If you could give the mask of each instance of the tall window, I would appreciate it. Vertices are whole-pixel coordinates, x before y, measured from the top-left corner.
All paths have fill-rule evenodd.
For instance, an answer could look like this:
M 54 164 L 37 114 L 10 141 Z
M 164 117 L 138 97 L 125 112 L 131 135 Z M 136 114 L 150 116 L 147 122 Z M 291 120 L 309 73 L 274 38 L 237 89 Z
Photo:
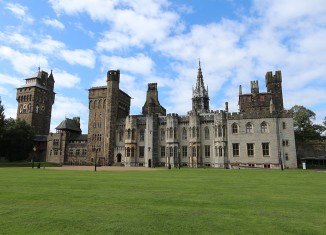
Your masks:
M 178 149 L 175 145 L 174 150 L 174 156 L 177 156 L 178 154 Z
M 173 138 L 173 128 L 171 126 L 169 129 L 169 138 Z
M 262 150 L 263 156 L 269 156 L 269 143 L 262 143 Z
M 253 125 L 251 123 L 247 123 L 246 126 L 246 133 L 253 133 Z
M 264 133 L 268 133 L 268 126 L 266 122 L 262 122 L 261 125 L 261 132 Z
M 205 138 L 206 140 L 210 139 L 210 137 L 209 128 L 207 127 L 205 127 Z
M 283 129 L 286 129 L 286 122 L 282 122 L 282 125 Z
M 128 146 L 127 151 L 127 157 L 130 157 L 130 148 Z
M 187 157 L 187 146 L 182 146 L 182 157 Z
M 232 129 L 232 133 L 234 134 L 238 133 L 239 129 L 238 131 L 238 125 L 235 123 L 233 123 L 231 127 Z
M 128 134 L 128 139 L 131 139 L 131 130 L 129 129 L 127 130 Z
M 165 146 L 161 146 L 161 157 L 165 157 Z
M 119 133 L 119 141 L 122 142 L 123 140 L 123 134 L 124 134 L 123 130 L 120 130 Z
M 173 147 L 171 147 L 169 148 L 170 152 L 169 154 L 171 158 L 172 156 L 173 158 Z
M 131 149 L 131 157 L 134 157 L 135 155 L 135 148 L 133 146 Z
M 239 146 L 240 144 L 238 143 L 234 143 L 232 144 L 233 148 L 233 156 L 239 156 L 240 155 L 239 152 Z
M 205 145 L 205 157 L 208 157 L 206 158 L 210 157 L 210 146 L 209 145 Z
M 192 156 L 194 156 L 195 158 L 196 154 L 196 147 L 193 147 L 192 150 Z
M 87 149 L 83 149 L 82 155 L 85 156 L 87 155 Z
M 222 127 L 220 124 L 218 127 L 218 137 L 221 137 L 222 135 Z
M 139 157 L 142 158 L 144 157 L 144 146 L 140 146 L 139 149 Z
M 144 133 L 144 129 L 141 129 L 140 132 L 140 141 L 144 141 L 144 135 L 145 137 Z
M 80 154 L 80 149 L 76 149 L 76 156 L 79 156 Z
M 182 131 L 182 138 L 183 140 L 187 140 L 187 132 L 186 128 L 183 128 Z
M 132 140 L 136 140 L 135 139 L 136 130 L 134 129 L 132 129 L 132 133 L 131 136 Z
M 254 144 L 252 143 L 247 143 L 247 155 L 251 157 L 255 156 L 254 155 Z
M 192 127 L 192 137 L 195 138 L 196 136 L 196 132 L 195 127 Z
M 165 130 L 163 129 L 161 129 L 161 134 L 160 138 L 161 136 L 161 141 L 165 140 Z
M 173 131 L 174 134 L 173 136 L 176 140 L 177 136 L 177 129 L 178 128 L 174 127 L 174 133 Z
M 219 146 L 218 151 L 219 158 L 220 157 L 224 156 L 223 155 L 223 150 L 222 146 Z

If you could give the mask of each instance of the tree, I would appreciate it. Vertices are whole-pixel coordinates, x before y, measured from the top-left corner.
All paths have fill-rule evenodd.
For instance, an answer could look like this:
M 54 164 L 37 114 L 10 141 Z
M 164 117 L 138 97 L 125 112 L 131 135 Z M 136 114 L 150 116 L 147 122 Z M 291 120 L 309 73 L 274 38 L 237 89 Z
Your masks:
M 326 129 L 326 127 L 322 125 L 315 124 L 312 122 L 316 119 L 316 114 L 312 111 L 308 109 L 303 106 L 296 105 L 291 108 L 291 110 L 293 113 L 294 124 L 295 138 L 298 140 L 317 140 L 322 138 L 322 134 Z
M 5 117 L 4 110 L 5 110 L 2 104 L 2 101 L 0 96 L 0 136 L 4 127 L 4 123 Z
M 28 153 L 32 150 L 33 146 L 34 133 L 33 128 L 24 121 L 20 120 L 16 120 L 9 118 L 10 119 L 5 119 L 4 126 L 2 141 L 2 154 L 10 161 L 15 161 L 24 160 L 28 158 Z

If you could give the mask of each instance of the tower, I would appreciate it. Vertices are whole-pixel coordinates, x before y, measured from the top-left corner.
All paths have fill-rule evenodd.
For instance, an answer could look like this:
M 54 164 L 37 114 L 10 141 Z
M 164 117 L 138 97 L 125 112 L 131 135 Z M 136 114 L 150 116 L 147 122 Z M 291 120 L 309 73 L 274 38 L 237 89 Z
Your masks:
M 166 111 L 164 107 L 161 106 L 159 102 L 158 97 L 157 83 L 149 83 L 148 86 L 147 94 L 145 103 L 143 107 L 142 108 L 142 114 L 147 115 L 145 114 L 158 113 L 164 116 L 166 115 Z
M 107 101 L 106 110 L 105 135 L 104 144 L 104 153 L 107 158 L 109 165 L 114 163 L 114 156 L 115 138 L 116 126 L 116 122 L 118 118 L 119 104 L 119 90 L 120 74 L 120 70 L 109 70 L 107 74 L 107 92 L 106 103 Z
M 193 88 L 192 102 L 192 111 L 194 111 L 202 113 L 206 113 L 210 111 L 209 106 L 208 87 L 206 91 L 204 84 L 200 61 L 199 60 L 199 65 L 198 69 L 196 86 L 197 87 Z
M 271 102 L 273 103 L 275 107 L 275 111 L 280 111 L 284 109 L 283 104 L 282 85 L 282 78 L 281 71 L 276 71 L 274 76 L 272 72 L 267 72 L 265 77 L 265 81 L 267 89 L 267 92 L 271 93 L 273 101 Z
M 51 70 L 50 76 L 47 72 L 41 71 L 39 67 L 39 71 L 33 76 L 25 79 L 26 81 L 25 85 L 17 89 L 16 99 L 18 103 L 17 114 L 17 119 L 25 120 L 28 124 L 34 127 L 35 133 L 37 135 L 47 135 L 49 134 L 51 118 L 52 108 L 55 99 L 54 86 L 55 81 Z

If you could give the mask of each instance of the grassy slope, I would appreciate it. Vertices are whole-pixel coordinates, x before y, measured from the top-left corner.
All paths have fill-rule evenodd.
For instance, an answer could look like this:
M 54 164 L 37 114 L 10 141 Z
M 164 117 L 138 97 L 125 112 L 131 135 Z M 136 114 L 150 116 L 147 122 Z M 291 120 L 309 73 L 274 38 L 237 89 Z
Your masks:
M 149 171 L 111 172 L 61 171 L 42 169 L 0 168 L 0 233 L 10 234 L 195 234 L 323 234 L 326 230 L 326 211 L 325 206 L 326 184 L 326 172 L 291 170 L 286 171 L 274 170 L 238 170 L 192 169 Z

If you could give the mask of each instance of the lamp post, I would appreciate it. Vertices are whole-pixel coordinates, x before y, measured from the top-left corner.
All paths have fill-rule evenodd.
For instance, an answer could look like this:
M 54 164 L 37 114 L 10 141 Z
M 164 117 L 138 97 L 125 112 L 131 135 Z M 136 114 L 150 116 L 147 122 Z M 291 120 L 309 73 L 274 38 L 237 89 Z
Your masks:
M 95 151 L 95 155 L 94 168 L 95 173 L 97 171 L 96 166 L 97 168 L 97 162 L 96 164 L 97 160 L 97 156 L 98 148 L 96 148 Z
M 33 150 L 32 163 L 32 170 L 34 167 L 34 159 L 36 152 L 37 149 L 34 145 Z
M 178 152 L 178 167 L 180 170 L 181 165 L 180 152 L 180 147 L 179 145 Z

